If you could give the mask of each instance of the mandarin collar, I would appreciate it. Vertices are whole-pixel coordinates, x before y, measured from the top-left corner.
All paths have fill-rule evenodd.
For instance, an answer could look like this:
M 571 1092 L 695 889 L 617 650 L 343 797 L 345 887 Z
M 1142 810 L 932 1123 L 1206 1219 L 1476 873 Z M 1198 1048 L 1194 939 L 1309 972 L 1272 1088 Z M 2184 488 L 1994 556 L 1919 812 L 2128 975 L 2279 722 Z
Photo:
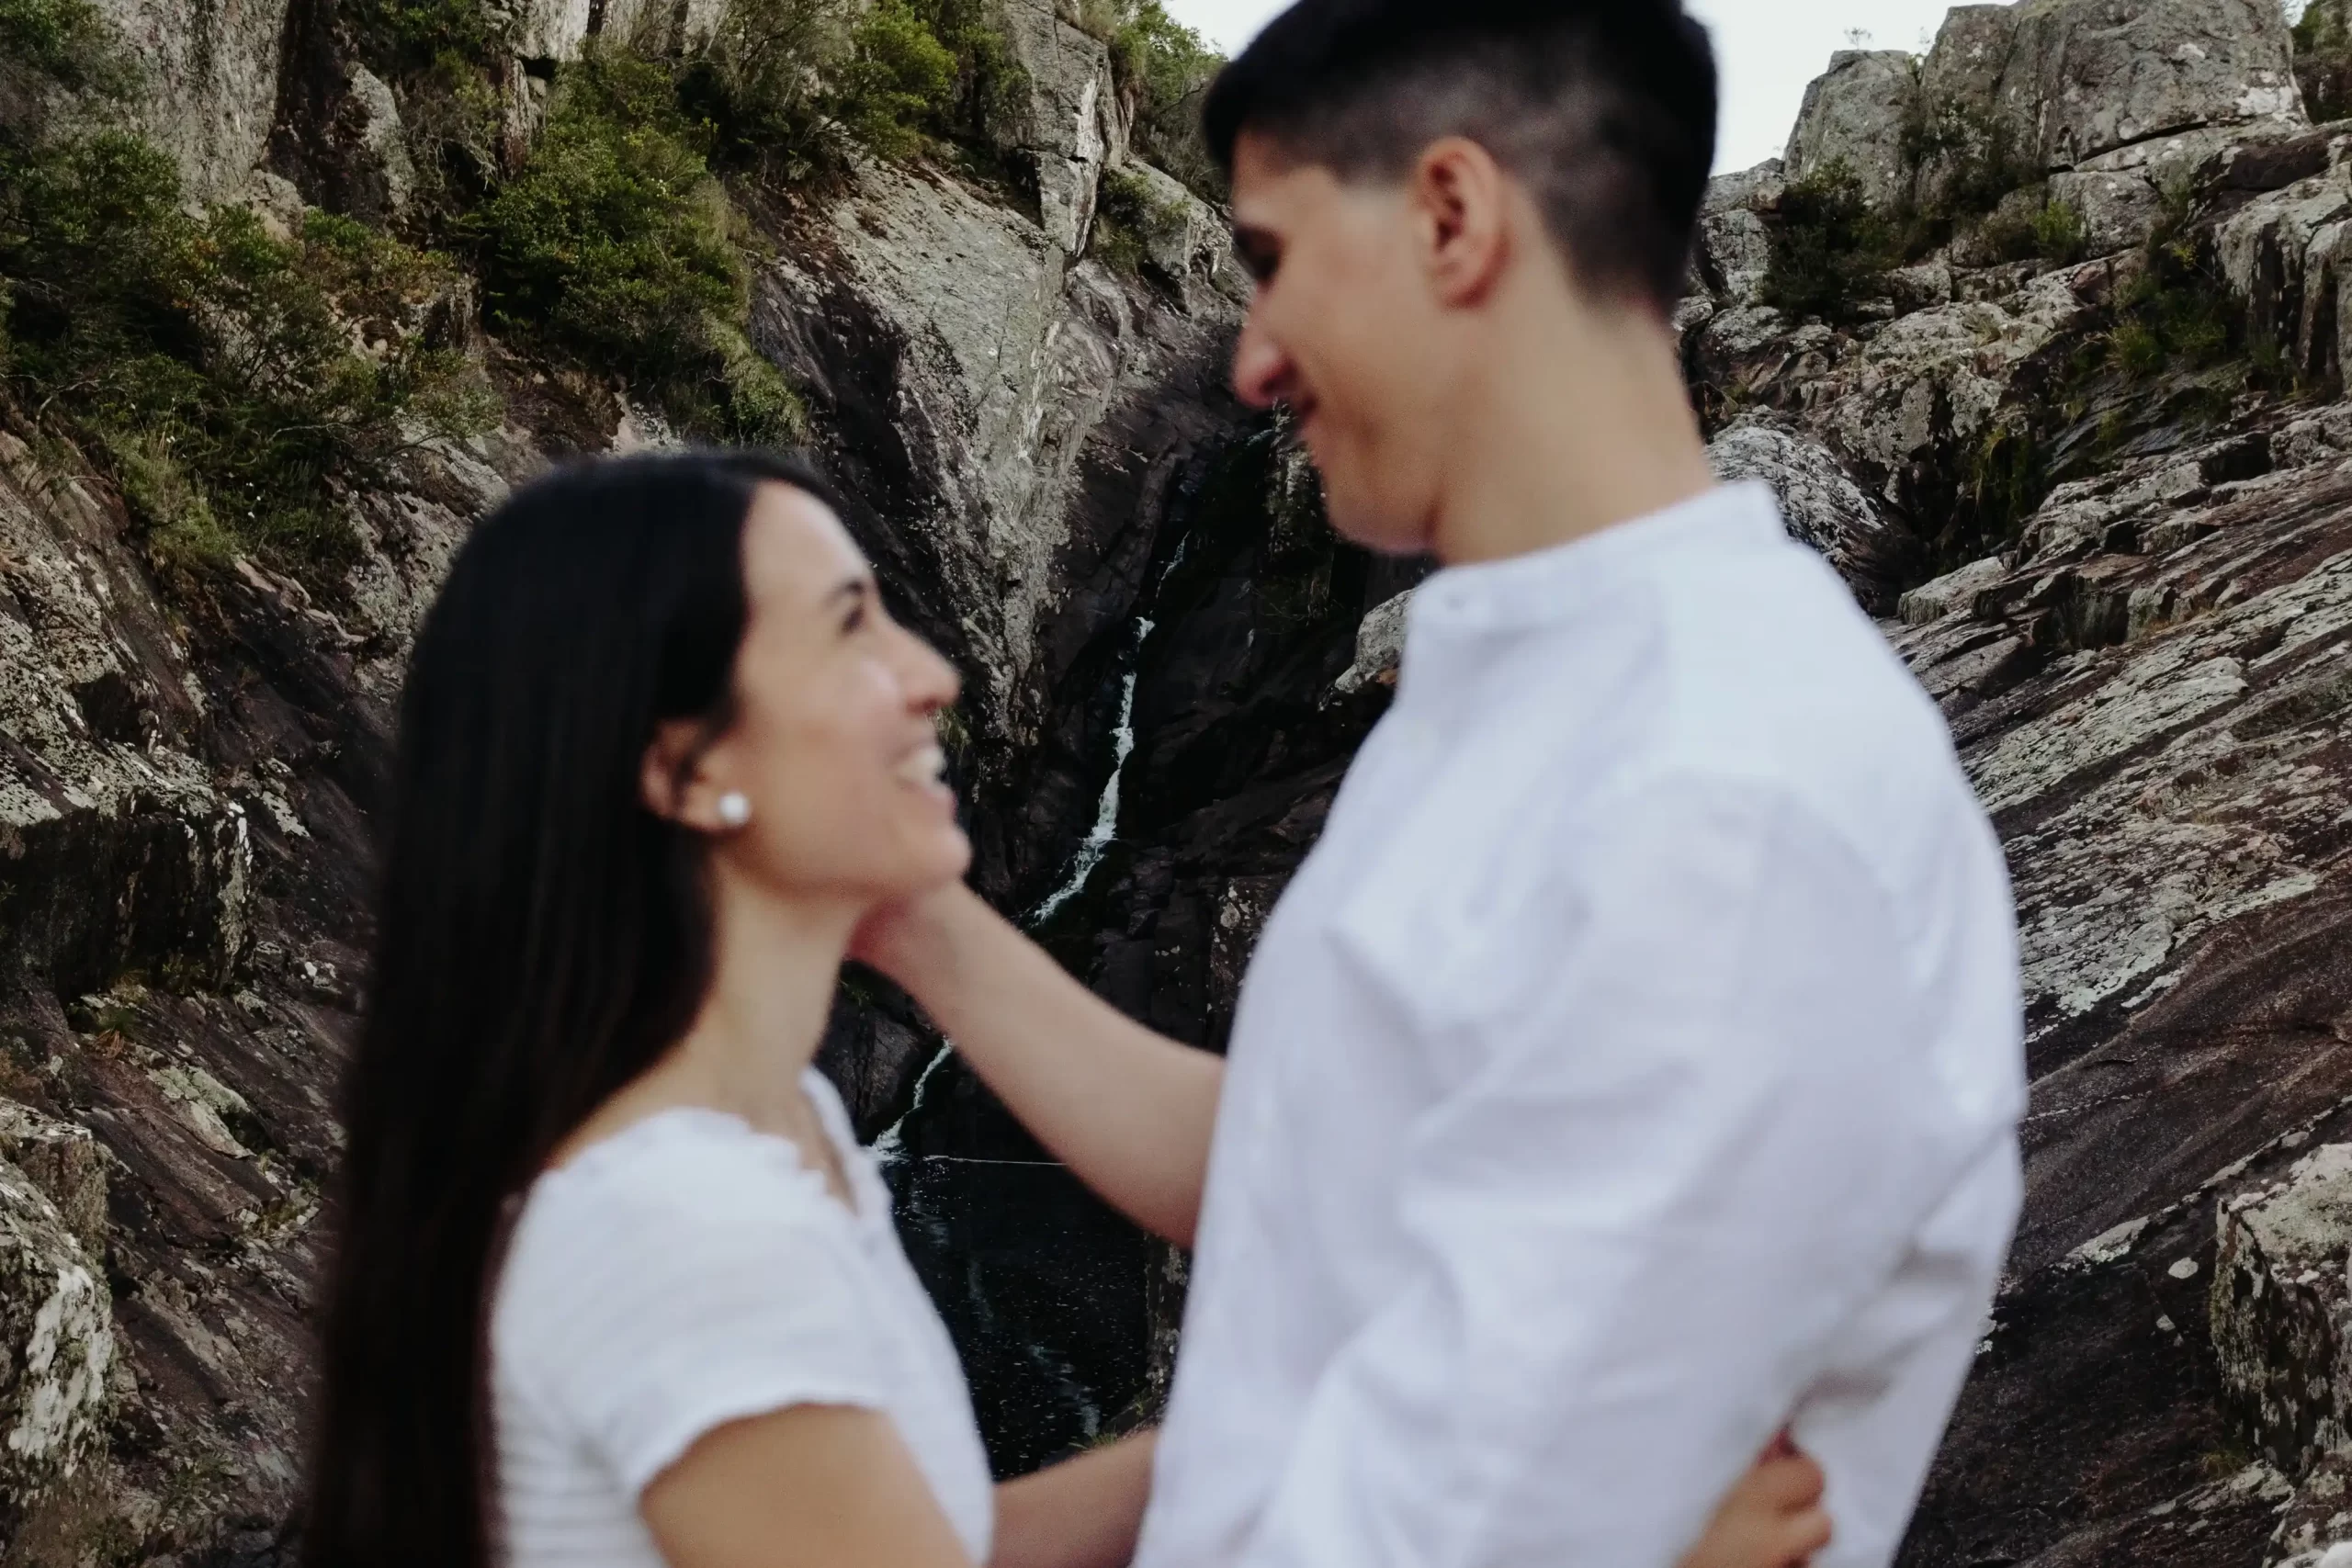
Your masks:
M 1424 581 L 1408 610 L 1410 635 L 1482 631 L 1552 622 L 1570 613 L 1657 556 L 1694 548 L 1786 538 L 1773 491 L 1758 480 L 1715 487 L 1666 509 L 1615 525 L 1566 543 L 1521 556 L 1441 570 Z

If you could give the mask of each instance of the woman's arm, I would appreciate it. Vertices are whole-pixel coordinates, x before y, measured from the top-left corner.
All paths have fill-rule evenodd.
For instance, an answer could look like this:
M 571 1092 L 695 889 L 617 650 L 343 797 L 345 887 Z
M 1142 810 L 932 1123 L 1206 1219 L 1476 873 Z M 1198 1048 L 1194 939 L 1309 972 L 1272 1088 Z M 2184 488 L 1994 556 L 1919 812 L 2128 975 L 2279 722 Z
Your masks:
M 988 1568 L 1123 1568 L 1133 1560 L 1148 1495 L 1157 1434 L 1144 1433 L 1100 1448 L 998 1487 L 995 1545 Z
M 974 1568 L 889 1417 L 864 1408 L 804 1405 L 729 1424 L 707 1434 L 645 1489 L 639 1510 L 671 1568 Z
M 880 915 L 861 931 L 854 954 L 903 985 L 1024 1126 L 1102 1197 L 1141 1226 L 1183 1247 L 1193 1245 L 1224 1066 L 1217 1056 L 1174 1043 L 1132 1021 L 1073 980 L 1049 956 L 960 885 Z
M 1683 1559 L 1679 1568 L 1800 1568 L 1830 1542 L 1833 1526 L 1823 1504 L 1826 1478 L 1815 1461 L 1790 1445 L 1784 1436 L 1745 1474 L 1717 1509 L 1702 1541 Z

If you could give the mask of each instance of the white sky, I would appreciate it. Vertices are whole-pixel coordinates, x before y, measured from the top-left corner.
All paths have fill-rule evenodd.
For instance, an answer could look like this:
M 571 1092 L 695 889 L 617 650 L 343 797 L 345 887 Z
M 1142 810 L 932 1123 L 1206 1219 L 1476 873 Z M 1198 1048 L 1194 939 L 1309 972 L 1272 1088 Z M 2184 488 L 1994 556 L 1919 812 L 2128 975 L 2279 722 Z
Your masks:
M 1691 9 L 1713 27 L 1724 83 L 1724 115 L 1717 164 L 1721 172 L 1744 168 L 1781 153 L 1808 83 L 1825 69 L 1833 51 L 1849 46 L 1847 33 L 1859 28 L 1871 35 L 1865 47 L 1922 50 L 1941 21 L 1951 0 L 1686 0 Z M 1169 11 L 1230 53 L 1239 50 L 1288 0 L 1164 0 Z

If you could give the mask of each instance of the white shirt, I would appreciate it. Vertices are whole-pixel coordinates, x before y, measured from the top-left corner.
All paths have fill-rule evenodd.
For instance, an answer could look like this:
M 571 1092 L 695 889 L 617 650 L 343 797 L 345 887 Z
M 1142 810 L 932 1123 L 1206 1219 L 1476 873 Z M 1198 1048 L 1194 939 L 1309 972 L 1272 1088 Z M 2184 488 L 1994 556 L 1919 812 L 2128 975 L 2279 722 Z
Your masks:
M 1838 1537 L 1826 1568 L 1882 1568 L 1893 1555 L 1980 1334 L 2018 1206 L 2023 1066 L 2016 937 L 2004 862 L 1932 706 L 1826 567 L 1786 538 L 1769 491 L 1745 485 L 1535 556 L 1440 572 L 1415 598 L 1396 702 L 1351 769 L 1320 842 L 1271 918 L 1239 1004 L 1181 1353 L 1138 1568 L 1668 1568 L 1698 1537 L 1715 1503 L 1786 1419 L 1826 1468 Z
M 865 1407 L 890 1416 L 974 1563 L 988 1559 L 994 1515 L 991 1477 L 960 1368 L 944 1327 L 905 1258 L 890 1216 L 890 1196 L 828 1085 L 811 1072 L 807 1087 L 851 1179 L 858 1213 L 845 1210 L 790 1142 L 710 1110 L 672 1110 L 634 1124 L 538 1179 L 528 1193 L 503 1270 L 492 1318 L 492 1382 L 506 1562 L 514 1568 L 664 1568 L 638 1509 L 639 1493 L 703 1435 L 730 1421 L 806 1404 Z

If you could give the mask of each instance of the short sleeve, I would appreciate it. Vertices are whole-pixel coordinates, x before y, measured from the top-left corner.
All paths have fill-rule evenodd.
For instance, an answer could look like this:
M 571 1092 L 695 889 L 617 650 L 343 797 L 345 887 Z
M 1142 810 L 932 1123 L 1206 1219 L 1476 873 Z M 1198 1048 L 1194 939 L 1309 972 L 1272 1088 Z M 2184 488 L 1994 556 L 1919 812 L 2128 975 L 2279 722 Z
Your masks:
M 698 1119 L 641 1125 L 541 1181 L 526 1205 L 505 1263 L 492 1334 L 503 1383 L 557 1434 L 594 1457 L 634 1497 L 707 1432 L 730 1422 L 807 1404 L 888 1408 L 887 1365 L 850 1221 L 786 1144 Z

